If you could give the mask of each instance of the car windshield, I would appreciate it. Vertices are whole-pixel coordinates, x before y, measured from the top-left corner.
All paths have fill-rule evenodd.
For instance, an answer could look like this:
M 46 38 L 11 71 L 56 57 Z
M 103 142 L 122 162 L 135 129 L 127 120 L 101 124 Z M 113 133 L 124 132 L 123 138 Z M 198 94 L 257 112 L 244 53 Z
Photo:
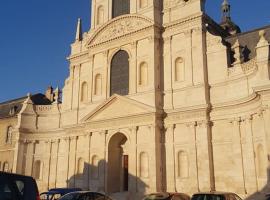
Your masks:
M 67 194 L 61 197 L 59 200 L 75 200 L 79 199 L 80 195 L 80 193 L 71 193 Z
M 44 193 L 40 195 L 40 199 L 43 200 L 58 200 L 61 196 L 61 194 L 52 194 Z
M 194 194 L 191 200 L 225 200 L 224 196 L 223 195 L 209 194 L 196 194 L 195 196 Z
M 152 195 L 148 195 L 148 196 L 143 199 L 145 200 L 167 200 L 169 196 L 168 195 L 158 194 L 150 194 Z

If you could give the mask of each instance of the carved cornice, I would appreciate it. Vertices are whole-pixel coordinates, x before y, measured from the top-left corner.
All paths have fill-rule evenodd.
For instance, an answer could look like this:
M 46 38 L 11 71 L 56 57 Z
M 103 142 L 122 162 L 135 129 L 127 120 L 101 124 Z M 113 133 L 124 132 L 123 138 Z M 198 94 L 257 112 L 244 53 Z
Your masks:
M 167 29 L 171 29 L 177 27 L 178 29 L 179 25 L 187 24 L 185 25 L 190 28 L 191 28 L 195 26 L 196 25 L 202 25 L 202 21 L 203 13 L 199 13 L 185 18 L 183 19 L 178 20 L 170 23 L 164 24 L 165 31 L 167 31 Z M 180 28 L 182 29 L 183 27 L 181 26 Z
M 167 124 L 183 122 L 194 121 L 202 119 L 204 119 L 206 115 L 206 109 L 202 110 L 198 110 L 182 112 L 173 113 L 169 113 L 166 119 L 165 118 L 166 126 L 168 126 Z
M 112 129 L 116 127 L 118 128 L 129 127 L 136 127 L 136 126 L 152 124 L 154 123 L 156 118 L 155 114 L 148 114 L 150 115 L 145 114 L 147 115 L 142 115 L 127 117 L 123 117 L 119 118 L 111 119 L 100 121 L 92 121 L 88 123 L 85 124 L 87 129 L 90 130 L 96 130 L 101 129 L 99 130 L 108 129 Z
M 131 15 L 125 15 L 115 18 L 102 26 L 93 34 L 87 42 L 87 46 L 91 46 L 91 47 L 123 37 L 133 33 L 135 33 L 148 28 L 154 26 L 154 25 L 153 21 L 145 17 L 138 15 L 133 14 Z

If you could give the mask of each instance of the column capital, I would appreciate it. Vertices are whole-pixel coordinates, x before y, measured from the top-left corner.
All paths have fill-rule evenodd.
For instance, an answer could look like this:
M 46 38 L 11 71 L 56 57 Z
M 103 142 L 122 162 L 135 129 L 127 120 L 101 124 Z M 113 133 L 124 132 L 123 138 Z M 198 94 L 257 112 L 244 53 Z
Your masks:
M 193 128 L 197 126 L 197 124 L 198 126 L 197 121 L 193 121 L 195 122 L 189 122 L 185 124 L 188 128 Z
M 176 124 L 168 124 L 165 126 L 165 130 L 167 133 L 168 130 L 172 130 L 176 128 Z
M 200 121 L 197 121 L 197 126 L 202 127 L 203 126 L 207 127 L 208 126 L 213 126 L 214 124 L 212 121 L 204 120 Z
M 137 48 L 137 44 L 138 42 L 137 41 L 133 41 L 132 43 L 131 41 L 131 47 L 132 49 L 136 49 Z
M 241 118 L 239 117 L 236 117 L 229 119 L 229 123 L 231 123 L 235 125 L 235 124 L 239 124 L 241 122 Z
M 163 38 L 164 43 L 167 43 L 171 41 L 172 40 L 172 36 L 167 36 Z

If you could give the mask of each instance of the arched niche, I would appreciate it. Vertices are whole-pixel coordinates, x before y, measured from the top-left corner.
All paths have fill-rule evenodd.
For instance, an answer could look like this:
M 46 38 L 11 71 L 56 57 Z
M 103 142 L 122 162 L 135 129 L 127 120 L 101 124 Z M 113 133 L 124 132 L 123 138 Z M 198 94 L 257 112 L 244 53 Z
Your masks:
M 95 156 L 92 156 L 91 164 L 92 163 L 91 175 L 93 179 L 98 179 L 99 177 L 99 157 L 97 155 L 93 155 Z
M 102 78 L 101 74 L 96 74 L 95 77 L 94 91 L 94 95 L 99 96 L 102 94 Z
M 148 7 L 148 0 L 139 0 L 139 6 L 141 9 L 144 8 Z
M 175 80 L 176 82 L 183 81 L 184 81 L 185 74 L 184 76 L 185 71 L 184 66 L 185 68 L 184 63 L 184 59 L 180 57 L 178 57 L 179 58 L 176 58 L 175 63 L 175 67 L 174 71 L 175 73 Z
M 142 62 L 139 67 L 139 85 L 144 86 L 146 86 L 148 83 L 148 64 L 146 62 Z
M 7 144 L 11 144 L 12 142 L 12 128 L 13 130 L 12 126 L 10 126 L 7 128 L 6 137 L 6 142 Z
M 100 25 L 104 23 L 104 8 L 101 4 L 97 9 L 97 25 Z
M 188 156 L 186 152 L 184 151 L 179 151 L 177 155 L 178 172 L 178 177 L 181 178 L 187 178 L 189 175 L 189 167 Z
M 84 159 L 83 158 L 79 158 L 77 164 L 77 173 L 79 174 L 83 174 L 84 170 Z
M 258 177 L 260 178 L 265 177 L 266 173 L 266 169 L 267 170 L 265 165 L 265 161 L 266 159 L 264 155 L 264 149 L 262 144 L 259 144 L 257 147 L 256 152 L 257 150 L 256 154 L 257 152 L 257 159 Z
M 83 82 L 81 86 L 81 102 L 87 102 L 88 98 L 88 86 L 87 82 Z
M 42 162 L 40 160 L 36 160 L 34 163 L 33 168 L 33 176 L 36 180 L 40 180 L 42 176 Z
M 143 178 L 148 178 L 149 176 L 149 157 L 147 153 L 146 152 L 142 152 L 141 154 L 140 152 L 140 169 L 139 167 L 140 173 L 140 177 Z

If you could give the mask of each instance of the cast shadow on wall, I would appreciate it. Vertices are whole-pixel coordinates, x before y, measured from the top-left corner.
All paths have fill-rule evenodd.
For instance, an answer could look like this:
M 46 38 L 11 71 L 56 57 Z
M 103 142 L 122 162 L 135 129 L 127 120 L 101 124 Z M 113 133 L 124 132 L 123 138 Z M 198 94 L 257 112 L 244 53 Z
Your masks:
M 265 200 L 270 198 L 270 167 L 268 167 L 267 172 L 267 181 L 265 185 L 264 185 L 262 189 L 254 193 L 246 198 L 244 199 L 247 200 Z M 257 186 L 258 184 L 258 180 L 260 179 L 257 179 Z M 267 195 L 268 193 L 269 195 L 269 196 Z M 254 184 L 256 184 L 255 182 Z
M 133 175 L 128 172 L 128 167 L 125 168 L 124 160 L 121 165 L 111 167 L 109 171 L 108 163 L 104 160 L 97 160 L 96 161 L 94 157 L 91 164 L 85 162 L 81 163 L 78 161 L 76 168 L 76 174 L 71 177 L 67 180 L 67 186 L 70 188 L 83 188 L 81 189 L 86 190 L 104 193 L 108 195 L 123 193 L 130 198 L 127 199 L 134 199 L 131 197 L 135 197 L 141 198 L 143 194 L 146 194 L 149 187 L 142 179 L 148 181 L 149 177 L 140 178 Z M 111 168 L 115 168 L 112 172 Z M 113 163 L 116 164 L 117 162 Z

